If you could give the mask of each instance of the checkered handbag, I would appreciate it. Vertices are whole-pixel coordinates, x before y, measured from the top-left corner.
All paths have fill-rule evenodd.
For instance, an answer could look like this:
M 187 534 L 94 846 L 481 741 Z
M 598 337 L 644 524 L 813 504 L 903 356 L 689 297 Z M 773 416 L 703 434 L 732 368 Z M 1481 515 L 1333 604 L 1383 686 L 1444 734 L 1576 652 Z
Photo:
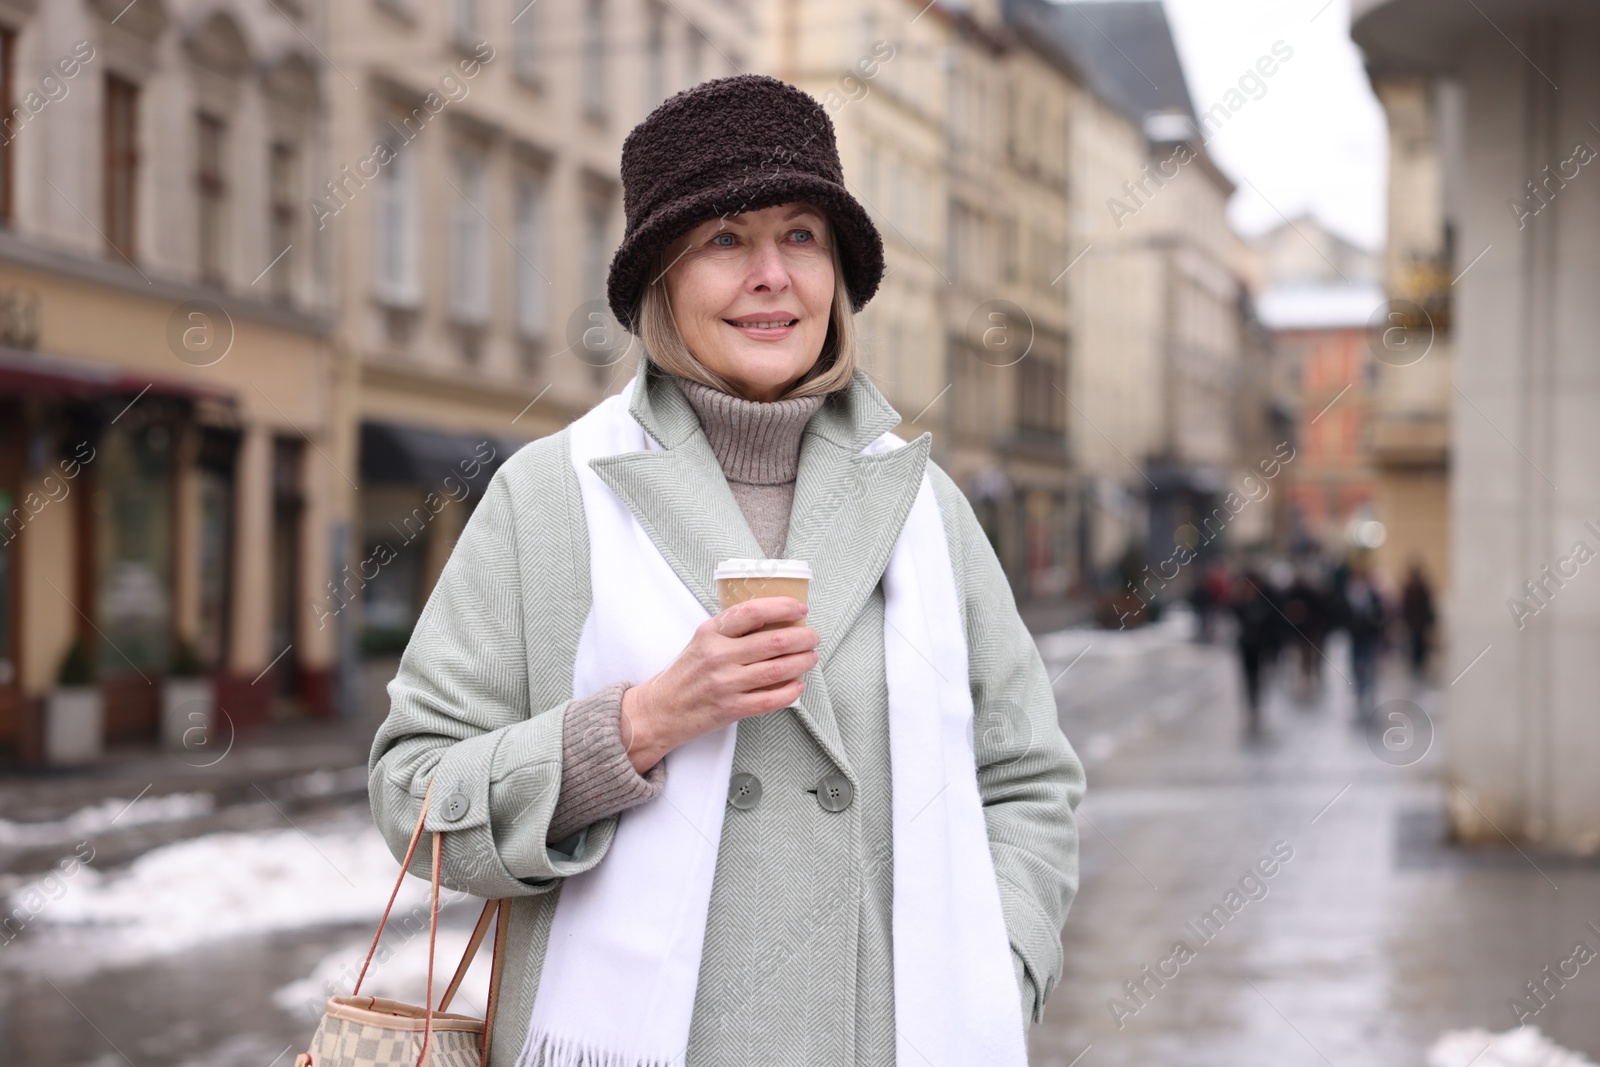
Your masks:
M 430 783 L 393 892 L 351 996 L 331 996 L 308 1050 L 297 1057 L 294 1067 L 483 1067 L 489 1062 L 490 1025 L 496 1009 L 506 938 L 509 900 L 489 900 L 485 905 L 455 973 L 436 1009 L 432 1007 L 434 950 L 436 944 L 443 831 L 433 833 L 428 980 L 425 1004 L 421 1007 L 387 999 L 358 994 L 421 836 L 432 788 Z M 491 919 L 496 920 L 486 1020 L 445 1012 L 484 939 Z

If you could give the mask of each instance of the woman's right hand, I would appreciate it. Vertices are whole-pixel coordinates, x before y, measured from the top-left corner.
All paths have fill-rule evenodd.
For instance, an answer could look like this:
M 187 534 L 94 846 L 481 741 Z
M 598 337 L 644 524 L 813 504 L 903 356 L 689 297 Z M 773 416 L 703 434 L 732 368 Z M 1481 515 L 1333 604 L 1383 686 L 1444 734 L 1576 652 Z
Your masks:
M 791 596 L 758 597 L 730 607 L 700 624 L 688 644 L 671 665 L 642 684 L 630 686 L 623 692 L 621 734 L 632 764 L 642 776 L 672 749 L 738 720 L 792 706 L 804 689 L 803 674 L 818 663 L 819 634 L 810 626 L 796 625 L 756 633 L 769 623 L 798 622 L 807 613 L 806 605 Z

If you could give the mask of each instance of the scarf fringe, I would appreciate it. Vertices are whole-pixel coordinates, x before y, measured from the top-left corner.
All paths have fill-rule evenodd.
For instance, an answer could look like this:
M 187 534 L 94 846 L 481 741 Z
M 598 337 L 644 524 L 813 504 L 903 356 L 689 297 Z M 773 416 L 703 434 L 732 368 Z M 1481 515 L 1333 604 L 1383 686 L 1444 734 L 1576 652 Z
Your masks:
M 685 1067 L 686 1057 L 682 1056 L 669 1059 L 650 1056 L 642 1057 L 589 1045 L 572 1038 L 546 1032 L 531 1032 L 522 1054 L 518 1059 L 516 1067 Z

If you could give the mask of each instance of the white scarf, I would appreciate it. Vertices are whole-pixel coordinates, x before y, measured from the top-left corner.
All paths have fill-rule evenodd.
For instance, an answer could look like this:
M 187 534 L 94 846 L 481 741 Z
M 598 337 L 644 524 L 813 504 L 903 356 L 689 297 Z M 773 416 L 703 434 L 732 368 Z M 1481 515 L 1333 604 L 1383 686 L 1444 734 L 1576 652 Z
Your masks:
M 903 1067 L 927 1063 L 1016 1067 L 1027 1064 L 1021 1006 L 976 779 L 967 653 L 944 528 L 927 473 L 883 577 L 893 806 L 893 964 L 898 1063 Z M 735 723 L 672 750 L 663 795 L 622 814 L 608 855 L 589 871 L 566 878 L 558 900 L 520 1067 L 684 1067 L 736 736 Z M 579 479 L 588 528 L 593 602 L 580 639 L 574 670 L 575 698 L 621 679 L 643 682 L 673 662 L 708 612 L 667 563 L 629 509 L 587 465 L 595 457 L 660 448 L 628 411 L 628 396 L 620 392 L 597 405 L 571 426 L 571 458 Z M 887 432 L 863 451 L 870 455 L 906 444 Z

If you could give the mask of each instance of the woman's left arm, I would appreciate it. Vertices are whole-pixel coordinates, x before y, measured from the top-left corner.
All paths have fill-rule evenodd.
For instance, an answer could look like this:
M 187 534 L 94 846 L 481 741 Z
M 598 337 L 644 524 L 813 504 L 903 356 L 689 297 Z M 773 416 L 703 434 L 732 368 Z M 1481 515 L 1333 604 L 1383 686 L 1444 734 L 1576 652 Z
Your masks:
M 1078 835 L 1075 811 L 1087 788 L 1083 766 L 1060 728 L 1052 686 L 1036 644 L 1019 615 L 1007 579 L 968 501 L 943 470 L 928 464 L 945 522 L 964 613 L 974 714 L 974 742 L 978 781 L 1007 929 L 1021 974 L 1024 1010 L 1034 1023 L 1042 1020 L 1043 1005 L 1061 977 L 1064 965 L 1060 934 L 1078 886 Z

